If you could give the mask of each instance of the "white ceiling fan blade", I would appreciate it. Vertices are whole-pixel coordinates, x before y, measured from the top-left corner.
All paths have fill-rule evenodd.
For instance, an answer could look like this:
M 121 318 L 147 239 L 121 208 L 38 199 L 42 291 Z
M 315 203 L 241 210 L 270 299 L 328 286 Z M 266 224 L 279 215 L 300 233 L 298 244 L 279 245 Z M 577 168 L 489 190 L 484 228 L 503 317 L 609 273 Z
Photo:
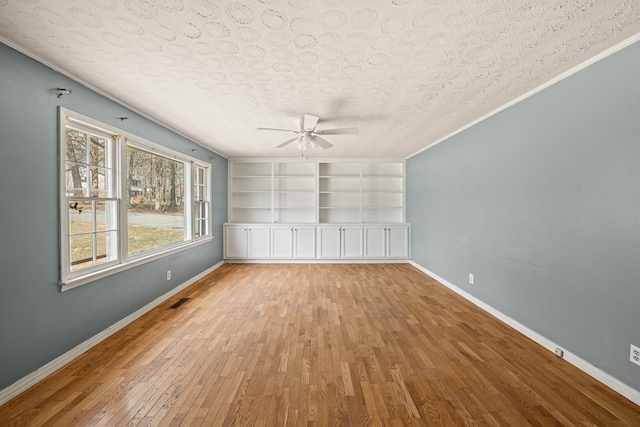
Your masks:
M 324 149 L 327 149 L 332 147 L 334 145 L 324 139 L 319 137 L 320 136 L 313 136 L 312 138 L 316 144 Z
M 272 128 L 268 128 L 258 127 L 260 128 L 256 128 L 256 130 L 264 130 L 277 131 L 281 131 L 297 133 L 297 131 L 289 129 Z
M 352 127 L 348 128 L 343 128 L 329 129 L 319 130 L 315 131 L 316 134 L 321 135 L 329 135 L 350 134 L 357 134 L 359 131 L 357 127 Z
M 293 138 L 291 139 L 286 141 L 275 147 L 276 148 L 282 148 L 287 145 L 299 138 Z
M 304 123 L 303 128 L 306 129 L 310 130 L 314 130 L 317 123 L 319 119 L 319 117 L 312 115 L 308 114 L 304 114 Z

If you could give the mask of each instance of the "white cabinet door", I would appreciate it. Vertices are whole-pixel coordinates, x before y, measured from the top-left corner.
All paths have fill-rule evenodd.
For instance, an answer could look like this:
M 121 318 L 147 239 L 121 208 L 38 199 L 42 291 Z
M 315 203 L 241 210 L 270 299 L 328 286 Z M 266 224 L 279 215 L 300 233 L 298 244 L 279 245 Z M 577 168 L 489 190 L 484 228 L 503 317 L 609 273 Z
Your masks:
M 271 226 L 271 258 L 293 258 L 293 236 L 294 234 L 292 226 Z
M 317 254 L 318 258 L 341 258 L 341 226 L 317 226 Z
M 226 226 L 224 229 L 225 258 L 246 258 L 248 255 L 248 240 L 247 236 L 248 230 L 247 226 Z
M 395 226 L 387 226 L 387 258 L 393 258 L 403 259 L 409 257 L 409 227 L 406 225 L 399 225 Z
M 248 226 L 248 233 L 249 246 L 248 257 L 250 258 L 270 258 L 270 226 Z
M 224 226 L 224 247 L 225 259 L 360 259 L 405 259 L 409 258 L 409 225 L 337 225 L 241 225 L 235 224 Z
M 316 235 L 315 226 L 294 226 L 294 251 L 293 258 L 316 258 L 316 248 L 315 239 Z
M 363 258 L 363 226 L 342 226 L 342 258 Z
M 364 258 L 386 258 L 387 228 L 382 225 L 378 226 L 365 226 L 364 231 Z

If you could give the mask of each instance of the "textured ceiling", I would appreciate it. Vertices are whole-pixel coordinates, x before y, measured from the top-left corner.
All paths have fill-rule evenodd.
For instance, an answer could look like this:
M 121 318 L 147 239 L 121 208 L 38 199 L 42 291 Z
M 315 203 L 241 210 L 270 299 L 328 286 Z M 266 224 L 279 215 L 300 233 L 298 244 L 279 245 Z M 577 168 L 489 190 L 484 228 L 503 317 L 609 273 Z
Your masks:
M 273 148 L 291 135 L 254 130 L 258 127 L 296 128 L 296 118 L 307 112 L 321 117 L 318 128 L 359 126 L 359 135 L 326 136 L 335 146 L 329 150 L 315 149 L 310 157 L 405 157 L 417 152 L 575 66 L 640 32 L 640 1 L 535 0 L 523 1 L 381 0 L 245 0 L 239 1 L 171 0 L 0 0 L 0 39 L 45 62 L 227 157 L 285 157 L 301 155 L 293 143 L 282 149 Z

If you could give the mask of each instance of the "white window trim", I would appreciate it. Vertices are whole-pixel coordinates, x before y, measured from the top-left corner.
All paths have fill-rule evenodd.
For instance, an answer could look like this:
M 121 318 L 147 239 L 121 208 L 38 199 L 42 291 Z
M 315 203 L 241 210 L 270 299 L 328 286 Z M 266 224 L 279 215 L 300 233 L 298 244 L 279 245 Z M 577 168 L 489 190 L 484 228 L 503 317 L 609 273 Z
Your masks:
M 62 292 L 114 274 L 208 242 L 213 239 L 211 209 L 211 181 L 212 165 L 103 123 L 67 109 L 59 107 L 59 181 L 60 219 L 61 223 L 60 234 L 60 264 L 61 275 L 60 286 Z M 96 266 L 73 275 L 69 268 L 70 259 L 69 252 L 69 210 L 67 205 L 65 156 L 66 140 L 66 124 L 69 120 L 86 127 L 114 136 L 115 163 L 114 167 L 116 191 L 115 197 L 119 202 L 118 219 L 118 256 L 116 261 L 103 266 Z M 125 178 L 126 166 L 126 144 L 169 158 L 174 158 L 184 163 L 188 168 L 188 173 L 185 173 L 185 198 L 190 202 L 185 204 L 185 221 L 186 235 L 191 237 L 187 240 L 131 256 L 127 256 L 127 205 L 121 201 L 126 191 L 127 183 Z M 209 209 L 207 227 L 210 234 L 196 238 L 193 236 L 194 218 L 192 193 L 194 165 L 205 168 L 207 184 L 205 193 Z

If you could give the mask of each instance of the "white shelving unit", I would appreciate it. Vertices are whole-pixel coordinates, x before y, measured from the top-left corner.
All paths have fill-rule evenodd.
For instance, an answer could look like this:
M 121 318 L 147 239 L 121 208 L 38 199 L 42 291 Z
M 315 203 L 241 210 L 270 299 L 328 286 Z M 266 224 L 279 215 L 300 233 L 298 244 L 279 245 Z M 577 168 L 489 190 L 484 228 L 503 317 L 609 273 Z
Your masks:
M 284 224 L 305 223 L 350 224 L 391 224 L 404 222 L 404 160 L 366 161 L 297 161 L 282 159 L 268 161 L 259 159 L 251 160 L 230 160 L 229 167 L 229 221 L 233 223 L 280 223 Z
M 316 213 L 316 165 L 311 163 L 277 162 L 273 164 L 273 216 L 272 221 L 275 223 L 312 223 L 317 222 Z
M 324 223 L 360 223 L 360 163 L 319 163 L 319 222 Z
M 233 218 L 233 222 L 242 223 L 272 223 L 272 162 L 234 162 L 230 164 L 229 181 L 229 198 L 228 202 L 229 210 L 229 218 Z
M 402 223 L 404 219 L 404 162 L 362 162 L 360 163 L 319 163 L 320 222 L 333 223 Z
M 362 209 L 361 216 L 362 223 L 392 223 L 404 221 L 404 167 L 403 163 L 363 163 L 361 166 L 361 205 Z

